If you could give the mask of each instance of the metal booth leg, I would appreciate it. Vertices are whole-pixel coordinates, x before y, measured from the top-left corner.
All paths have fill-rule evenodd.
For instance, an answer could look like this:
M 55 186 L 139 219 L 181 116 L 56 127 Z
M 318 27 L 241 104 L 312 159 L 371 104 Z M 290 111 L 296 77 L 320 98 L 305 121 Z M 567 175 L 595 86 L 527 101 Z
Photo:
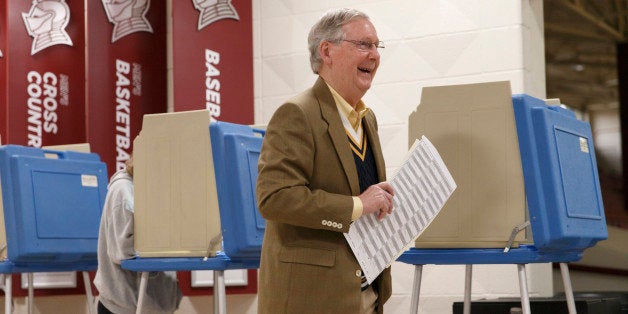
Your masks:
M 470 314 L 471 308 L 471 289 L 472 283 L 471 285 L 472 279 L 472 264 L 469 264 L 465 265 L 465 286 L 464 299 L 463 314 Z
M 529 314 L 531 313 L 530 309 L 530 305 L 528 292 L 526 275 L 525 264 L 517 264 L 519 281 L 520 290 L 521 298 L 522 310 L 523 314 Z
M 4 281 L 5 285 L 4 289 L 5 295 L 5 313 L 9 314 L 12 313 L 12 275 L 11 273 L 3 275 L 5 276 Z
M 28 283 L 28 313 L 31 314 L 33 313 L 33 300 L 34 296 L 33 277 L 33 273 L 27 273 Z
M 86 271 L 82 271 L 83 278 L 86 294 L 88 306 L 88 312 L 89 314 L 93 314 L 94 300 L 91 288 L 91 284 L 89 276 L 89 273 Z
M 415 272 L 414 277 L 412 294 L 411 301 L 411 311 L 409 311 L 413 314 L 417 314 L 418 312 L 418 308 L 420 292 L 422 269 L 423 265 L 415 265 Z
M 140 286 L 138 294 L 138 299 L 136 311 L 136 314 L 141 314 L 145 296 L 147 286 L 147 282 L 149 273 L 148 271 L 145 271 L 141 273 Z
M 213 290 L 214 304 L 214 314 L 226 314 L 226 295 L 224 275 L 224 270 L 213 270 L 214 284 Z
M 563 284 L 569 313 L 573 314 L 577 313 L 575 303 L 568 267 L 567 263 L 559 263 L 560 267 Z

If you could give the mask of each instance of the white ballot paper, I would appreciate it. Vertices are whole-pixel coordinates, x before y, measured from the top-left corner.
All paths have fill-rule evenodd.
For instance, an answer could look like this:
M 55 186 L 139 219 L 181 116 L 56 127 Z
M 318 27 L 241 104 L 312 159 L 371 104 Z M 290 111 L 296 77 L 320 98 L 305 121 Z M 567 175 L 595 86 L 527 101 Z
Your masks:
M 392 214 L 388 215 L 380 221 L 374 214 L 364 216 L 353 222 L 345 236 L 360 264 L 369 284 L 389 265 L 400 256 L 408 245 L 412 242 L 429 226 L 457 186 L 436 149 L 424 135 L 414 143 L 401 167 L 389 182 L 394 189 L 393 206 Z

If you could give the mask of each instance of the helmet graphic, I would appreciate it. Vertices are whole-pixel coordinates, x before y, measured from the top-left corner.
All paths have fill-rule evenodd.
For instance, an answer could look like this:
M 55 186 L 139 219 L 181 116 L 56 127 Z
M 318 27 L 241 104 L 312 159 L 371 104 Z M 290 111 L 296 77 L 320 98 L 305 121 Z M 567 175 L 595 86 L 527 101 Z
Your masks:
M 29 13 L 21 13 L 29 35 L 34 38 L 31 50 L 31 55 L 53 45 L 64 44 L 72 46 L 73 44 L 65 29 L 69 22 L 70 15 L 70 11 L 68 6 L 64 0 L 34 0 Z
M 198 22 L 198 31 L 216 21 L 229 18 L 230 19 L 239 20 L 239 16 L 237 12 L 233 6 L 230 0 L 192 0 L 196 9 L 200 11 L 200 14 Z
M 145 16 L 149 9 L 150 5 L 150 0 L 102 0 L 103 5 L 104 7 L 109 21 L 114 24 L 111 41 L 112 43 L 123 37 L 133 33 L 143 31 L 152 33 L 153 29 L 148 20 Z

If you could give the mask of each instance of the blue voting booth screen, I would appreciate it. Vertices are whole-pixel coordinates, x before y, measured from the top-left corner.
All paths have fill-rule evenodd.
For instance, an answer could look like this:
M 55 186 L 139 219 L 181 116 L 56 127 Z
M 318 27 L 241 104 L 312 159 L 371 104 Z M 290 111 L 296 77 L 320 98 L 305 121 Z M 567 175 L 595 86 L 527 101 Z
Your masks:
M 513 96 L 513 103 L 522 162 L 528 207 L 535 245 L 540 250 L 550 250 L 583 249 L 592 246 L 608 237 L 591 129 L 589 123 L 577 119 L 573 112 L 559 106 L 547 106 L 543 100 L 522 94 Z M 540 220 L 553 223 L 540 225 Z
M 97 256 L 97 240 L 101 214 L 107 190 L 107 175 L 106 166 L 96 154 L 88 153 L 49 151 L 37 148 L 14 145 L 0 146 L 0 172 L 7 243 L 8 257 L 15 265 L 44 262 L 68 262 L 95 261 Z
M 256 195 L 257 167 L 264 131 L 254 129 L 249 126 L 223 122 L 212 122 L 209 127 L 216 180 L 224 250 L 226 255 L 234 260 L 259 259 L 265 228 L 265 221 L 257 209 Z

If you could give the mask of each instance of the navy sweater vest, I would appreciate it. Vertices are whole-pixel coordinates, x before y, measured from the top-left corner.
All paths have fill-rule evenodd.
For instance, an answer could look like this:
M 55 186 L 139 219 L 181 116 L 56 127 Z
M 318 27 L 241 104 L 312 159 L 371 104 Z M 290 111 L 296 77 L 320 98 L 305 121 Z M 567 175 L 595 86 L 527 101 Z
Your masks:
M 379 182 L 374 156 L 365 132 L 363 132 L 362 146 L 360 146 L 349 137 L 350 144 L 353 154 L 357 172 L 358 173 L 360 188 L 360 193 L 364 192 L 368 187 Z

